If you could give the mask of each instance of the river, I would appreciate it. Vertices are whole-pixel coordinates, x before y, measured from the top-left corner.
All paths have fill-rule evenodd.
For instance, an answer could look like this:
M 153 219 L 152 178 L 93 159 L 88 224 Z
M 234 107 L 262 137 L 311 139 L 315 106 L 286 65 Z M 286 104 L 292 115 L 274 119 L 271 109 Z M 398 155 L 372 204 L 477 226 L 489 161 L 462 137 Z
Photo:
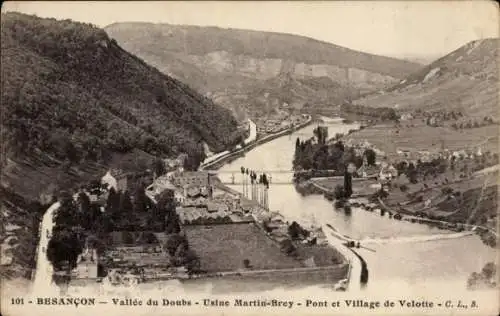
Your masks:
M 292 184 L 271 184 L 269 191 L 269 202 L 271 210 L 280 212 L 290 221 L 294 220 L 306 226 L 328 223 L 341 233 L 357 239 L 374 238 L 389 238 L 389 242 L 367 245 L 371 250 L 362 249 L 358 251 L 367 261 L 369 272 L 368 289 L 376 289 L 382 284 L 393 282 L 404 283 L 413 286 L 424 286 L 436 282 L 442 284 L 446 283 L 453 287 L 460 286 L 465 288 L 466 280 L 470 273 L 481 270 L 485 263 L 496 260 L 496 250 L 484 245 L 476 235 L 453 239 L 433 240 L 418 242 L 391 242 L 390 238 L 404 237 L 442 234 L 446 231 L 420 224 L 394 220 L 381 216 L 375 212 L 367 212 L 360 209 L 353 209 L 350 215 L 346 215 L 343 210 L 335 210 L 332 204 L 321 195 L 303 196 L 297 192 Z M 254 170 L 291 170 L 294 148 L 297 137 L 304 138 L 312 136 L 312 132 L 316 125 L 311 125 L 300 130 L 289 136 L 284 136 L 253 149 L 244 156 L 222 167 L 220 177 L 228 182 L 231 175 L 230 171 L 238 171 L 241 166 Z M 332 120 L 327 123 L 329 136 L 346 132 L 350 129 L 357 128 L 356 124 L 343 124 L 338 121 Z M 272 174 L 272 181 L 281 182 L 291 179 L 292 173 Z M 237 172 L 234 176 L 240 183 L 242 175 Z M 234 189 L 242 191 L 241 185 L 233 185 Z

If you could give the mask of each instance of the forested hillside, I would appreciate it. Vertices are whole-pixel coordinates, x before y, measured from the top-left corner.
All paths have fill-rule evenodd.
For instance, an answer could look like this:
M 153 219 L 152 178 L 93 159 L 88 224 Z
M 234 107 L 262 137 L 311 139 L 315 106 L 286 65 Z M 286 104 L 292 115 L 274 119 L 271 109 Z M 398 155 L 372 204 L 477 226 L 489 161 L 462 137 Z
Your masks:
M 108 168 L 127 166 L 142 171 L 151 167 L 151 162 L 157 159 L 176 156 L 181 153 L 188 153 L 186 168 L 195 169 L 204 157 L 204 143 L 213 151 L 224 150 L 240 142 L 242 136 L 237 131 L 237 123 L 228 110 L 223 109 L 177 80 L 171 78 L 124 50 L 102 30 L 92 25 L 66 20 L 45 19 L 17 13 L 7 13 L 1 15 L 1 131 L 0 234 L 2 263 L 0 270 L 1 278 L 22 277 L 31 278 L 40 217 L 62 189 L 70 191 L 89 181 L 101 178 Z
M 2 14 L 1 28 L 2 130 L 3 166 L 9 158 L 23 158 L 42 153 L 71 165 L 89 161 L 97 161 L 105 165 L 112 153 L 125 153 L 138 149 L 155 156 L 172 156 L 184 151 L 199 160 L 203 158 L 203 142 L 207 143 L 213 151 L 218 151 L 237 143 L 240 139 L 236 131 L 236 122 L 228 111 L 216 105 L 180 82 L 165 75 L 124 50 L 102 30 L 91 25 L 65 20 L 46 19 L 15 13 Z

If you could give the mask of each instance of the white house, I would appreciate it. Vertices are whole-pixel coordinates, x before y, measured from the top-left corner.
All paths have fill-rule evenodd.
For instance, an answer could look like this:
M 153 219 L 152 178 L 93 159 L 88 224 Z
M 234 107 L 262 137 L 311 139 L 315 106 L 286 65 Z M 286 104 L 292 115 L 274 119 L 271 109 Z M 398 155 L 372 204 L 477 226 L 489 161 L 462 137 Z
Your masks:
M 398 176 L 398 172 L 396 168 L 394 166 L 390 165 L 384 164 L 381 169 L 379 175 L 380 180 L 389 180 L 394 179 Z
M 405 121 L 410 120 L 414 119 L 413 118 L 412 114 L 408 113 L 405 113 L 401 115 L 400 119 Z
M 108 189 L 115 188 L 113 189 L 118 190 L 118 183 L 116 179 L 111 175 L 111 171 L 109 171 L 101 178 L 101 182 L 102 184 L 106 184 L 108 185 Z
M 427 199 L 424 204 L 425 209 L 426 208 L 430 207 L 431 203 L 432 203 L 431 199 Z
M 184 203 L 185 199 L 185 197 L 181 191 L 177 190 L 175 190 L 174 193 L 174 198 L 177 203 L 182 204 Z

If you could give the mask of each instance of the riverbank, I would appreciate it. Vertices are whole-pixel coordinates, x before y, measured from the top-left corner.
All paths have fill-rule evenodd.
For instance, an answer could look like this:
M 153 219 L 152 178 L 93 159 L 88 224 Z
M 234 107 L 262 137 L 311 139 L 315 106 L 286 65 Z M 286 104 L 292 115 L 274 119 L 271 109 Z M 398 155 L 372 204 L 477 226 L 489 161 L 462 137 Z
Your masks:
M 248 151 L 258 146 L 271 141 L 282 136 L 290 134 L 297 130 L 305 127 L 309 125 L 313 122 L 312 116 L 309 115 L 306 121 L 296 126 L 291 127 L 279 132 L 267 135 L 261 138 L 258 138 L 254 141 L 248 144 L 244 147 L 228 153 L 217 158 L 204 164 L 200 165 L 200 170 L 215 170 L 219 168 L 223 165 L 227 163 L 244 155 Z
M 363 166 L 358 174 L 363 174 L 364 178 L 352 178 L 352 184 L 353 193 L 350 198 L 366 197 L 376 204 L 381 216 L 388 214 L 389 218 L 397 219 L 453 231 L 460 231 L 465 230 L 476 231 L 486 244 L 493 247 L 498 243 L 498 235 L 495 228 L 497 203 L 497 185 L 491 180 L 495 177 L 494 168 L 486 169 L 492 175 L 473 174 L 467 171 L 472 163 L 472 170 L 492 162 L 490 156 L 479 154 L 474 158 L 452 159 L 447 156 L 436 158 L 430 161 L 418 162 L 413 161 L 417 175 L 410 179 L 407 170 L 402 169 L 400 162 L 406 160 L 402 158 L 392 161 L 393 165 L 398 167 L 398 175 L 393 175 L 390 181 L 386 181 L 385 192 L 380 192 L 381 184 L 377 179 L 380 170 L 368 170 Z M 318 178 L 312 178 L 297 174 L 294 179 L 296 190 L 304 196 L 312 194 L 322 194 L 327 200 L 332 201 L 335 197 L 335 190 L 337 186 L 343 186 L 343 176 L 327 176 L 318 174 Z M 344 138 L 339 132 L 332 142 Z M 307 154 L 301 153 L 300 157 L 304 156 L 308 158 Z M 360 208 L 368 210 L 365 206 L 361 204 Z M 357 133 L 352 130 L 347 135 Z M 382 166 L 376 169 L 383 170 Z M 390 164 L 386 159 L 384 163 Z
M 334 177 L 330 177 L 312 178 L 308 180 L 296 183 L 296 187 L 299 192 L 304 195 L 311 194 L 321 194 L 331 201 L 334 199 L 335 187 L 338 185 L 343 185 L 344 180 L 343 176 L 336 176 Z M 352 186 L 353 192 L 351 196 L 352 198 L 367 197 L 371 196 L 379 190 L 380 186 L 377 181 L 372 178 L 352 178 Z
M 373 180 L 360 178 L 353 180 L 353 193 L 350 199 L 348 200 L 350 207 L 358 208 L 367 212 L 376 212 L 383 216 L 387 215 L 390 219 L 407 221 L 412 223 L 423 224 L 440 229 L 456 232 L 460 232 L 467 230 L 472 232 L 477 231 L 480 236 L 480 230 L 485 230 L 491 233 L 496 237 L 499 236 L 494 232 L 492 232 L 486 227 L 464 223 L 451 222 L 442 220 L 437 220 L 426 217 L 424 215 L 416 216 L 414 214 L 403 209 L 396 209 L 388 207 L 379 197 L 376 199 L 369 199 L 379 190 L 375 188 L 361 192 L 355 192 L 360 190 L 356 190 L 356 184 L 367 183 L 373 182 Z M 328 201 L 334 201 L 334 190 L 330 187 L 322 186 L 316 179 L 312 179 L 297 185 L 297 188 L 300 193 L 305 195 L 312 194 L 322 194 Z M 342 184 L 340 177 L 336 180 L 337 184 Z

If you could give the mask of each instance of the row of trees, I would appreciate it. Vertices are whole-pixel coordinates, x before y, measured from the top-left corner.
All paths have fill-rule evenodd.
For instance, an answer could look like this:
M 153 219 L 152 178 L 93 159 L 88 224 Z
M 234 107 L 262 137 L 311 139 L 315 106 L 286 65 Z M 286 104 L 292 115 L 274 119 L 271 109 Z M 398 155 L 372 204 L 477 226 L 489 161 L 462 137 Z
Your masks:
M 200 259 L 196 253 L 191 249 L 188 241 L 185 235 L 177 233 L 173 233 L 168 236 L 165 247 L 170 257 L 170 263 L 174 266 L 185 266 L 188 271 L 199 271 L 200 267 Z
M 315 144 L 311 142 L 311 140 L 302 141 L 298 138 L 297 138 L 294 155 L 293 166 L 294 170 L 335 170 L 342 174 L 349 163 L 353 163 L 356 168 L 360 168 L 363 165 L 365 156 L 368 165 L 375 165 L 376 161 L 376 152 L 372 149 L 365 149 L 363 155 L 359 155 L 353 147 L 346 147 L 341 140 L 329 145 L 319 143 Z
M 171 190 L 166 190 L 159 196 L 156 205 L 146 196 L 144 187 L 138 187 L 132 196 L 129 191 L 117 192 L 111 187 L 106 204 L 105 211 L 109 219 L 109 226 L 107 230 L 128 230 L 132 231 L 139 230 L 148 230 L 160 232 L 165 231 L 169 233 L 174 232 L 178 232 L 180 229 L 177 215 L 175 211 L 176 204 L 174 198 L 174 192 Z
M 317 140 L 318 144 L 325 145 L 328 139 L 328 128 L 325 126 L 317 126 L 313 131 L 313 133 Z
M 461 111 L 457 111 L 453 110 L 452 111 L 440 110 L 431 112 L 429 111 L 422 111 L 421 109 L 417 109 L 414 113 L 416 118 L 417 117 L 431 118 L 433 117 L 439 120 L 444 121 L 453 120 L 457 120 L 463 117 L 464 117 L 464 115 Z
M 443 158 L 436 158 L 432 160 L 427 162 L 423 162 L 418 159 L 416 164 L 412 163 L 413 162 L 408 163 L 405 161 L 401 161 L 394 165 L 399 174 L 405 174 L 407 177 L 410 183 L 414 184 L 418 183 L 419 179 L 426 179 L 426 177 L 435 177 L 439 174 L 444 173 L 450 166 L 449 162 Z
M 388 120 L 397 121 L 399 120 L 399 116 L 394 109 L 385 107 L 374 108 L 360 105 L 350 104 L 343 104 L 341 107 L 341 112 L 352 113 L 364 116 L 373 117 L 382 120 Z
M 472 172 L 480 170 L 487 167 L 498 163 L 498 155 L 494 154 L 486 153 L 480 156 L 475 156 L 473 160 L 464 160 L 463 158 L 459 159 L 453 156 L 449 160 L 444 158 L 435 158 L 429 161 L 423 162 L 419 159 L 415 164 L 411 162 L 401 161 L 394 165 L 398 172 L 398 174 L 405 174 L 411 183 L 415 184 L 420 180 L 426 181 L 427 179 L 431 179 L 450 170 L 454 173 L 459 172 L 466 176 Z
M 72 269 L 76 267 L 78 255 L 82 252 L 86 238 L 85 231 L 86 221 L 82 218 L 90 218 L 91 214 L 84 214 L 82 210 L 73 199 L 70 193 L 63 192 L 59 199 L 60 206 L 54 214 L 54 225 L 51 238 L 48 244 L 47 253 L 47 257 L 56 270 L 65 270 L 69 273 Z M 40 233 L 45 234 L 45 232 Z
M 262 174 L 258 175 L 255 171 L 249 169 L 242 166 L 240 169 L 243 177 L 242 186 L 243 184 L 243 195 L 250 198 L 255 201 L 259 201 L 260 204 L 266 208 L 270 207 L 269 206 L 269 200 L 268 193 L 270 182 L 270 178 L 266 174 Z M 248 187 L 250 183 L 250 192 Z
M 454 123 L 450 126 L 454 129 L 464 129 L 477 128 L 490 125 L 495 124 L 495 122 L 492 117 L 484 117 L 484 119 L 482 120 L 470 120 L 466 122 L 456 123 Z

